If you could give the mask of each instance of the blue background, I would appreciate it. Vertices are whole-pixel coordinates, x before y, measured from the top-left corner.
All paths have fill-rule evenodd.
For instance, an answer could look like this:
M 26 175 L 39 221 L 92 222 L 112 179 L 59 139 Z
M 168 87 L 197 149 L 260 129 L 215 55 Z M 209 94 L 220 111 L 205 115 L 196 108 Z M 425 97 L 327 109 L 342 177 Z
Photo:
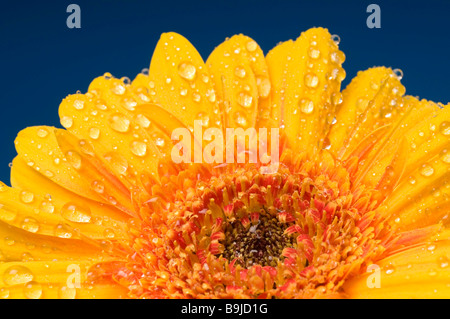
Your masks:
M 161 33 L 174 30 L 189 39 L 205 59 L 213 49 L 227 37 L 239 33 L 243 33 L 255 39 L 266 53 L 279 42 L 297 37 L 303 31 L 314 26 L 322 26 L 341 37 L 340 47 L 345 53 L 347 58 L 344 64 L 347 74 L 343 88 L 358 71 L 377 65 L 382 65 L 403 69 L 404 75 L 403 82 L 409 94 L 446 103 L 450 101 L 449 25 L 450 1 L 435 0 L 421 1 L 287 1 L 245 0 L 193 1 L 94 0 L 88 1 L 73 0 L 69 1 L 18 1 L 0 6 L 0 151 L 0 180 L 9 183 L 9 164 L 16 154 L 13 141 L 23 127 L 44 124 L 60 127 L 57 109 L 62 99 L 78 90 L 85 92 L 92 79 L 108 71 L 117 77 L 127 76 L 131 78 L 149 65 L 152 53 Z M 71 2 L 81 6 L 81 29 L 69 29 L 66 25 L 66 8 Z M 366 8 L 371 2 L 381 6 L 381 29 L 369 29 L 366 25 Z

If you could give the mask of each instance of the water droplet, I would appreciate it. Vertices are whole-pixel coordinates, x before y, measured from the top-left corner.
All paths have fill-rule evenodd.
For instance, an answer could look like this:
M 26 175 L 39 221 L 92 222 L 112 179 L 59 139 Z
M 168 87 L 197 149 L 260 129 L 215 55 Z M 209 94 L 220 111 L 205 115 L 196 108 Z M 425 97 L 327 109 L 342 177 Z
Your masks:
M 147 68 L 143 68 L 140 73 L 144 75 L 148 76 L 149 72 L 149 69 Z
M 308 54 L 310 58 L 314 59 L 318 59 L 320 56 L 320 50 L 314 47 L 310 47 L 308 51 Z
M 397 79 L 400 80 L 403 78 L 403 71 L 400 69 L 394 69 L 393 72 Z
M 39 229 L 39 225 L 38 221 L 33 218 L 29 217 L 25 217 L 23 221 L 21 226 L 24 230 L 29 232 L 36 233 Z
M 200 102 L 201 98 L 201 95 L 197 93 L 193 93 L 193 100 L 196 102 Z
M 127 119 L 124 115 L 117 113 L 113 114 L 111 114 L 109 118 L 109 123 L 112 129 L 118 132 L 122 132 L 123 133 L 128 131 L 130 126 L 130 120 Z
M 148 128 L 149 127 L 151 123 L 149 119 L 145 116 L 142 114 L 137 114 L 135 118 L 136 122 L 142 127 L 144 128 Z
M 427 164 L 423 164 L 421 168 L 420 169 L 420 174 L 425 177 L 429 177 L 429 176 L 433 175 L 434 171 L 433 167 Z
M 72 166 L 73 167 L 78 170 L 81 168 L 82 163 L 82 159 L 79 153 L 71 150 L 72 151 L 67 151 L 65 154 L 65 156 L 68 161 Z
M 395 271 L 395 267 L 393 265 L 389 264 L 384 267 L 385 271 L 385 272 L 387 275 L 391 274 Z
M 45 138 L 48 134 L 48 133 L 47 129 L 43 128 L 39 128 L 37 131 L 37 133 L 38 137 Z
M 306 114 L 311 114 L 314 110 L 314 105 L 312 101 L 306 98 L 302 98 L 304 99 L 300 99 L 298 105 L 301 111 L 302 112 Z
M 340 37 L 336 34 L 335 34 L 331 36 L 332 41 L 337 45 L 339 45 L 340 41 Z
M 42 286 L 38 282 L 30 281 L 32 282 L 28 282 L 24 287 L 24 294 L 26 298 L 31 299 L 40 299 L 42 295 Z
M 49 201 L 43 200 L 40 205 L 40 210 L 41 212 L 50 214 L 54 213 L 55 208 L 53 204 Z
M 269 96 L 271 88 L 271 83 L 268 77 L 257 77 L 256 80 L 256 82 L 258 89 L 259 96 L 263 98 L 267 98 Z
M 55 236 L 61 238 L 72 238 L 73 234 L 72 233 L 66 226 L 62 224 L 59 224 L 55 226 L 54 233 Z
M 134 111 L 136 106 L 137 106 L 137 102 L 134 99 L 130 98 L 124 98 L 123 102 L 124 108 L 130 111 Z
M 438 263 L 440 267 L 441 268 L 447 268 L 449 265 L 449 260 L 446 256 L 442 256 L 438 258 Z
M 206 95 L 208 98 L 208 100 L 212 103 L 214 103 L 216 100 L 216 95 L 214 89 L 208 89 L 206 93 Z
M 139 156 L 141 157 L 146 155 L 147 150 L 147 146 L 145 143 L 138 141 L 133 141 L 130 146 L 131 150 L 131 151 L 134 155 Z
M 416 182 L 416 178 L 415 180 L 414 176 L 409 176 L 408 178 L 408 182 L 412 185 L 414 185 Z
M 253 100 L 252 96 L 248 94 L 249 93 L 243 91 L 238 94 L 237 99 L 238 104 L 242 106 L 247 108 L 251 106 L 252 104 L 252 100 Z
M 20 197 L 21 201 L 28 204 L 29 203 L 33 202 L 34 198 L 34 194 L 30 192 L 26 191 L 22 191 L 20 195 Z
M 109 228 L 106 228 L 103 233 L 104 237 L 109 238 L 113 238 L 115 237 L 115 233 L 113 229 Z
M 331 103 L 335 106 L 339 105 L 343 102 L 343 98 L 341 93 L 339 92 L 335 93 L 334 92 L 331 96 Z
M 31 272 L 27 267 L 18 265 L 14 265 L 6 269 L 3 274 L 3 280 L 6 285 L 11 285 L 24 284 L 29 282 L 33 280 L 34 278 L 33 274 Z
M 209 124 L 209 119 L 210 121 L 208 114 L 203 112 L 199 112 L 196 116 L 196 120 L 200 120 L 201 121 L 201 125 L 207 127 Z
M 103 194 L 105 187 L 104 185 L 101 181 L 95 180 L 93 182 L 92 180 L 91 186 L 92 190 L 99 194 Z
M 183 62 L 179 64 L 178 68 L 178 72 L 181 77 L 190 81 L 194 79 L 196 74 L 196 69 L 194 65 L 189 62 Z
M 246 43 L 246 49 L 251 52 L 255 51 L 256 50 L 258 46 L 256 42 L 252 40 L 251 40 Z
M 182 96 L 186 96 L 188 92 L 189 91 L 185 88 L 180 88 L 180 95 Z
M 5 287 L 1 288 L 0 289 L 0 299 L 5 299 L 9 298 L 9 293 L 10 295 L 9 289 Z
M 440 153 L 440 158 L 444 163 L 449 164 L 450 164 L 450 151 L 449 153 L 448 149 L 443 149 Z
M 61 212 L 62 217 L 63 217 L 69 221 L 79 223 L 89 223 L 91 220 L 91 212 L 88 206 L 84 207 L 80 205 L 76 204 L 72 202 L 69 202 L 62 207 Z
M 125 93 L 126 89 L 122 82 L 116 82 L 112 84 L 111 90 L 114 94 L 119 95 L 123 95 Z
M 66 116 L 62 116 L 60 120 L 62 126 L 67 129 L 71 128 L 73 124 L 73 119 L 70 117 Z
M 78 110 L 82 110 L 84 107 L 84 101 L 82 100 L 75 100 L 73 103 L 74 108 Z
M 89 136 L 93 139 L 98 139 L 100 134 L 100 132 L 99 128 L 95 127 L 91 127 L 89 130 Z
M 66 286 L 62 286 L 59 290 L 58 294 L 60 299 L 75 299 L 76 295 L 76 288 L 69 288 Z
M 235 69 L 235 75 L 240 78 L 244 78 L 246 76 L 246 72 L 244 68 L 239 66 L 238 65 Z
M 445 121 L 440 124 L 439 129 L 440 133 L 446 136 L 450 135 L 450 123 L 449 121 Z
M 305 75 L 304 79 L 306 86 L 310 87 L 311 88 L 316 88 L 318 85 L 319 84 L 319 80 L 318 76 L 312 73 L 309 73 Z
M 155 144 L 159 147 L 164 147 L 165 143 L 164 139 L 160 137 L 158 137 L 157 139 L 156 137 Z
M 239 112 L 235 112 L 234 115 L 234 119 L 236 123 L 240 126 L 245 128 L 247 125 L 247 120 L 245 116 Z

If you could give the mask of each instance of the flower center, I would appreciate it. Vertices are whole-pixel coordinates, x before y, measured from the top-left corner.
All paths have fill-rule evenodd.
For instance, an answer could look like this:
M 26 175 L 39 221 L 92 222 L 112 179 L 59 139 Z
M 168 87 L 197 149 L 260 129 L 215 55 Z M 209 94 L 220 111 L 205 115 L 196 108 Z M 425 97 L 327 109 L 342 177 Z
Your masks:
M 278 260 L 282 260 L 282 252 L 285 247 L 292 247 L 294 241 L 284 234 L 288 224 L 281 223 L 275 215 L 272 215 L 263 208 L 259 212 L 251 213 L 254 217 L 252 221 L 246 223 L 241 221 L 237 221 L 227 224 L 225 228 L 225 239 L 223 240 L 224 248 L 222 255 L 230 261 L 236 259 L 236 262 L 245 268 L 249 268 L 253 265 L 269 266 L 276 267 Z

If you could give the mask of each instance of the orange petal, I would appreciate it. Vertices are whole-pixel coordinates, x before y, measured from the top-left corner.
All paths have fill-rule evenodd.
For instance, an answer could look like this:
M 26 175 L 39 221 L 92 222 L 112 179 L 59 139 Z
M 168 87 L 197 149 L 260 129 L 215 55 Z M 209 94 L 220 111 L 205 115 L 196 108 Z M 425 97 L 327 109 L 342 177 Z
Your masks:
M 379 271 L 373 269 L 377 267 L 372 266 L 372 270 L 355 278 L 348 281 L 344 284 L 344 290 L 350 298 L 450 298 L 450 285 L 448 281 L 450 277 L 450 241 L 447 239 L 419 246 L 399 253 L 378 262 Z M 379 289 L 376 285 L 378 279 Z
M 267 61 L 273 87 L 272 94 L 272 102 L 278 113 L 278 119 L 288 139 L 288 143 L 293 147 L 297 147 L 303 150 L 316 152 L 321 149 L 325 138 L 333 119 L 336 106 L 341 102 L 340 85 L 345 76 L 345 72 L 341 66 L 345 58 L 344 54 L 340 51 L 327 30 L 320 28 L 313 28 L 303 33 L 294 43 L 288 42 L 279 48 L 275 48 L 273 53 L 268 54 Z
M 0 272 L 3 276 L 3 280 L 0 284 L 0 296 L 4 298 L 19 299 L 46 299 L 105 298 L 122 298 L 126 297 L 126 292 L 124 288 L 111 282 L 107 283 L 91 285 L 87 280 L 87 271 L 94 262 L 83 260 L 72 260 L 74 261 L 30 262 L 24 263 L 16 262 L 12 262 L 0 264 Z

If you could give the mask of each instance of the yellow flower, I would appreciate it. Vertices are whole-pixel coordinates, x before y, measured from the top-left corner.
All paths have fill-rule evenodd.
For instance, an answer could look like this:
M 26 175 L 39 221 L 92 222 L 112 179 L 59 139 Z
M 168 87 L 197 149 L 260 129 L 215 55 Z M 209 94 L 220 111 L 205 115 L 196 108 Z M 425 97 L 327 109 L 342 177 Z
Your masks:
M 141 73 L 132 82 L 127 78 L 117 79 L 108 74 L 93 80 L 87 93 L 70 95 L 61 102 L 59 113 L 63 129 L 45 126 L 27 128 L 19 133 L 15 143 L 18 154 L 11 168 L 11 186 L 0 186 L 0 297 L 5 298 L 329 298 L 359 298 L 450 297 L 450 243 L 448 230 L 450 146 L 450 107 L 405 95 L 400 71 L 379 67 L 360 72 L 341 93 L 340 88 L 345 72 L 341 65 L 346 57 L 338 48 L 338 40 L 321 27 L 303 32 L 297 40 L 281 43 L 265 56 L 255 41 L 243 35 L 233 36 L 217 47 L 205 63 L 192 45 L 183 37 L 174 33 L 163 34 L 155 50 L 148 73 Z M 279 145 L 279 164 L 276 170 L 265 171 L 261 154 L 256 164 L 248 161 L 256 151 L 253 136 L 245 144 L 245 162 L 174 162 L 173 155 L 193 147 L 192 158 L 209 145 L 212 139 L 176 140 L 172 135 L 176 128 L 185 128 L 195 134 L 195 120 L 201 123 L 200 134 L 213 127 L 224 133 L 227 128 L 280 128 L 280 139 L 258 133 L 257 141 L 266 146 Z

